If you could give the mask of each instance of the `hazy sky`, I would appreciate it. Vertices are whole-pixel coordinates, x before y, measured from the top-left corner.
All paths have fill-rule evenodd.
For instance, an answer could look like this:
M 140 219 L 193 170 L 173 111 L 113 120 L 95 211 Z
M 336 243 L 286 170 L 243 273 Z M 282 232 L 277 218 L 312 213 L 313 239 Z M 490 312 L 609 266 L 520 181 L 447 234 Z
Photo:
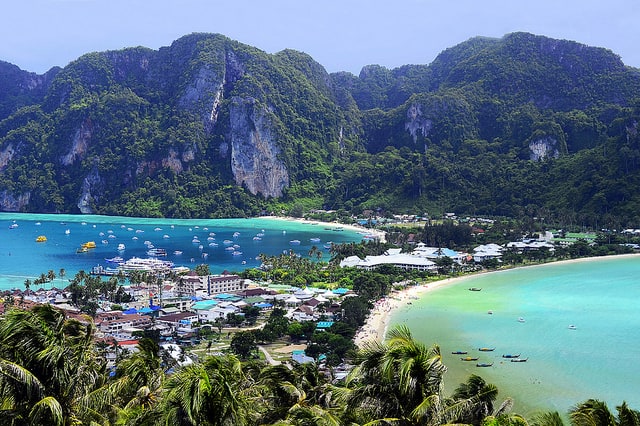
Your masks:
M 219 33 L 270 53 L 289 48 L 308 53 L 330 72 L 347 71 L 357 74 L 364 65 L 377 64 L 392 68 L 407 64 L 428 64 L 443 50 L 475 36 L 500 37 L 507 33 L 521 31 L 607 48 L 618 54 L 627 65 L 640 67 L 640 0 L 438 0 L 195 0 L 2 0 L 0 20 L 0 59 L 17 65 L 25 70 L 41 73 L 56 65 L 64 66 L 84 53 L 141 46 L 157 49 L 184 35 L 195 32 Z

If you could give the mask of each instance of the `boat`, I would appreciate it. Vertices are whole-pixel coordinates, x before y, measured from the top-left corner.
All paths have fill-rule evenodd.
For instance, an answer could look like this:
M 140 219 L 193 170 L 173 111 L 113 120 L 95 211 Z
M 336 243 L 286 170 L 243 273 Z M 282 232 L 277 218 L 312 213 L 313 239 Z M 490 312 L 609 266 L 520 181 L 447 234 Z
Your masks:
M 119 268 L 125 272 L 137 271 L 156 272 L 160 272 L 169 270 L 174 267 L 173 262 L 165 260 L 161 260 L 156 258 L 141 258 L 133 257 L 120 265 Z
M 123 258 L 119 256 L 116 256 L 112 258 L 105 258 L 105 260 L 107 263 L 120 264 L 124 262 L 124 260 Z
M 84 243 L 80 246 L 83 248 L 89 249 L 93 249 L 96 248 L 96 243 L 93 241 L 89 241 Z
M 85 253 L 89 251 L 89 249 L 85 247 L 81 247 L 76 250 L 76 253 Z
M 10 225 L 9 228 L 10 229 L 14 229 L 18 228 L 18 224 L 16 223 L 14 223 Z
M 460 351 L 453 351 L 450 353 L 455 354 L 465 354 L 469 353 L 466 351 L 462 351 L 458 350 Z
M 290 240 L 290 244 L 293 245 L 299 245 L 301 243 L 300 240 L 294 239 L 295 240 Z
M 38 236 L 35 240 L 37 242 L 45 242 L 47 241 L 47 237 L 43 235 Z
M 572 330 L 576 330 L 578 328 L 574 325 L 570 325 L 569 324 L 568 329 Z
M 463 361 L 476 361 L 480 358 L 476 357 L 462 357 L 464 358 L 459 358 Z
M 467 290 L 472 291 L 480 291 L 483 289 L 481 288 L 476 287 L 472 287 Z
M 482 347 L 477 349 L 480 351 L 484 352 L 488 352 L 496 350 L 495 349 L 495 347 L 491 348 L 487 347 Z
M 518 320 L 518 322 L 524 323 L 525 321 L 526 320 L 522 317 L 519 317 Z
M 184 253 L 180 250 L 176 250 L 172 253 L 175 255 L 181 255 Z
M 511 358 L 511 359 L 515 358 L 519 358 L 520 356 L 520 354 L 504 354 L 503 353 L 502 358 Z
M 491 311 L 490 309 L 487 313 L 490 315 L 494 314 L 493 313 L 492 309 Z
M 478 363 L 477 362 L 476 367 L 489 367 L 493 366 L 493 362 L 491 363 Z
M 147 255 L 149 256 L 156 257 L 162 257 L 167 256 L 167 252 L 165 249 L 161 248 L 152 248 L 147 251 Z
M 65 232 L 66 235 L 69 235 L 70 233 L 70 229 L 66 229 Z
M 117 250 L 120 251 L 124 251 L 126 247 L 125 248 L 125 244 L 121 243 L 119 244 L 118 245 Z
M 510 360 L 512 362 L 525 362 L 529 359 L 527 358 L 515 358 Z
M 321 239 L 317 237 L 312 237 L 314 238 L 310 238 L 310 242 L 317 243 L 318 243 L 322 240 Z

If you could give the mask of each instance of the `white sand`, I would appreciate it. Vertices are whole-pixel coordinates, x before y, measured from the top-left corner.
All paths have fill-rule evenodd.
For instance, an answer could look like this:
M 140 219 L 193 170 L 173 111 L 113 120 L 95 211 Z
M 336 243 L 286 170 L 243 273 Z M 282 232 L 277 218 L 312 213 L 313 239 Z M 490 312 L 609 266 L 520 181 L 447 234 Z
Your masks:
M 351 230 L 360 233 L 373 236 L 381 242 L 385 242 L 385 232 L 374 228 L 366 228 L 362 226 L 354 224 L 345 224 L 337 222 L 333 222 L 311 221 L 306 219 L 283 216 L 260 216 L 259 219 L 270 219 L 288 221 L 293 221 L 308 224 L 316 224 L 325 227 L 341 228 Z
M 413 300 L 422 297 L 429 292 L 439 287 L 460 283 L 466 280 L 474 278 L 481 274 L 489 274 L 502 272 L 502 270 L 475 273 L 455 278 L 449 278 L 428 283 L 424 285 L 412 286 L 400 291 L 390 293 L 388 296 L 376 302 L 368 317 L 366 323 L 358 331 L 354 339 L 355 344 L 361 347 L 365 342 L 373 340 L 381 343 L 385 337 L 393 311 L 405 306 Z M 590 257 L 588 258 L 581 258 L 524 266 L 518 266 L 518 268 L 531 268 L 540 267 L 554 263 L 570 263 L 587 262 L 596 259 L 601 259 L 604 257 Z M 616 256 L 636 256 L 640 257 L 640 254 L 635 254 L 615 255 Z

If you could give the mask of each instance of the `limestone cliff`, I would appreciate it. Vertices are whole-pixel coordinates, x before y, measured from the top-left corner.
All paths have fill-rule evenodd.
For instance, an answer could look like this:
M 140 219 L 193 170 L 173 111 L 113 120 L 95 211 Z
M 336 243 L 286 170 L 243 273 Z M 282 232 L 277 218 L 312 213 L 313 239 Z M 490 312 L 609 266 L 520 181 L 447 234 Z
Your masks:
M 276 144 L 276 135 L 274 131 L 270 113 L 253 99 L 233 98 L 230 107 L 230 116 L 231 132 L 230 136 L 231 154 L 231 167 L 236 183 L 247 188 L 253 195 L 260 194 L 264 197 L 280 197 L 284 190 L 289 184 L 289 175 L 284 164 L 279 158 L 280 151 Z
M 539 139 L 534 140 L 529 143 L 530 156 L 530 160 L 536 161 L 548 158 L 558 158 L 560 154 L 558 147 L 558 141 L 554 138 L 550 136 L 546 136 L 546 137 Z
M 2 191 L 0 194 L 0 210 L 10 212 L 17 212 L 22 211 L 24 207 L 28 205 L 31 197 L 31 193 L 27 192 L 22 194 L 13 194 L 7 191 Z

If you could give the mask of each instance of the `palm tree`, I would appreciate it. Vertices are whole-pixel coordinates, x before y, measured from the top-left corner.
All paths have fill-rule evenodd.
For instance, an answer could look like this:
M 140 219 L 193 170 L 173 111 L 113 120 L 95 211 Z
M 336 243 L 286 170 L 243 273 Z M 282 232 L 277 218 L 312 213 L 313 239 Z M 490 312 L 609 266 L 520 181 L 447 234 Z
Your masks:
M 202 364 L 192 364 L 184 367 L 169 378 L 165 386 L 165 391 L 162 402 L 158 408 L 163 424 L 182 425 L 221 426 L 234 425 L 243 426 L 251 423 L 256 416 L 255 408 L 249 405 L 248 395 L 251 391 L 250 384 L 246 379 L 242 370 L 240 361 L 233 356 L 222 356 L 218 357 L 210 357 Z
M 354 359 L 356 366 L 348 376 L 346 389 L 337 389 L 336 396 L 345 399 L 347 411 L 366 422 L 375 421 L 409 425 L 426 424 L 439 424 L 447 419 L 442 392 L 443 385 L 442 378 L 447 368 L 442 364 L 440 350 L 437 345 L 428 347 L 414 340 L 408 328 L 403 325 L 388 332 L 386 343 L 371 342 L 359 351 Z
M 455 390 L 452 396 L 454 403 L 459 403 L 463 401 L 471 402 L 472 409 L 465 413 L 463 417 L 460 419 L 460 423 L 479 424 L 486 417 L 493 414 L 493 403 L 497 397 L 498 391 L 496 385 L 488 384 L 482 378 L 476 375 L 471 375 L 466 382 L 459 385 Z
M 616 426 L 616 421 L 615 417 L 610 411 L 605 403 L 601 401 L 593 399 L 590 399 L 577 405 L 570 410 L 569 414 L 572 425 L 579 426 L 590 426 L 594 425 L 601 426 Z
M 60 278 L 61 282 L 64 282 L 64 278 L 66 274 L 66 270 L 63 268 L 62 267 L 59 271 L 58 276 Z
M 273 422 L 277 420 L 289 421 L 313 418 L 323 418 L 329 422 L 335 419 L 325 404 L 327 378 L 320 372 L 316 363 L 296 364 L 290 367 L 281 364 L 263 368 L 260 373 L 259 380 L 266 409 L 261 418 L 261 424 Z
M 13 425 L 32 424 L 70 425 L 93 421 L 104 423 L 109 412 L 110 394 L 102 389 L 106 381 L 103 365 L 93 344 L 93 325 L 65 319 L 64 314 L 49 305 L 38 305 L 30 310 L 10 310 L 0 322 L 0 405 L 3 409 L 3 414 Z

